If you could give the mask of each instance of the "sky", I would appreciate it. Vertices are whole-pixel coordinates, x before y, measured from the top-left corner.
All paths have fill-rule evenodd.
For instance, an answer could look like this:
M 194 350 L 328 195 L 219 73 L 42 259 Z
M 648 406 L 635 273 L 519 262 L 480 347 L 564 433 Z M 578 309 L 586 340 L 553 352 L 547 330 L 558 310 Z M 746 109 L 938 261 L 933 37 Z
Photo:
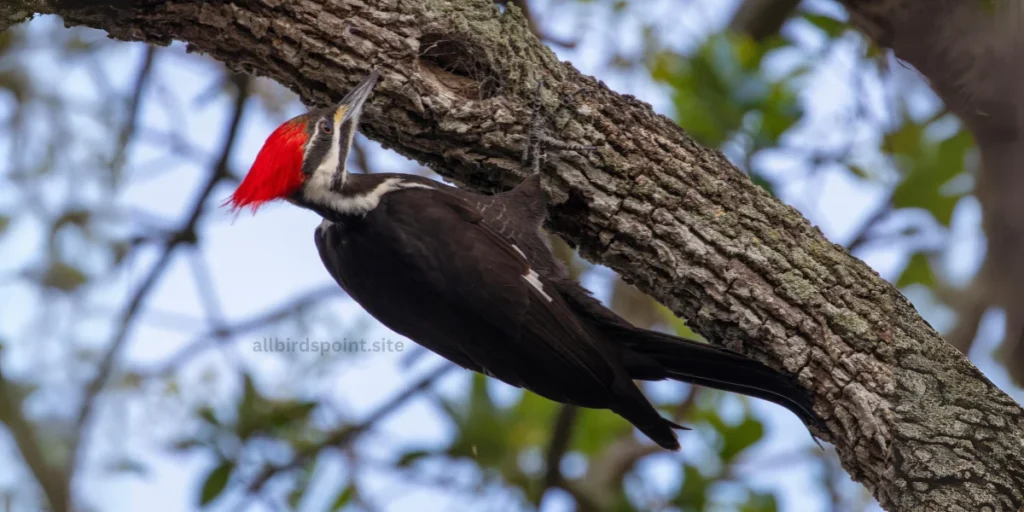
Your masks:
M 218 293 L 221 318 L 228 324 L 252 317 L 302 293 L 331 284 L 311 239 L 319 218 L 309 212 L 282 204 L 265 207 L 259 214 L 234 216 L 223 209 L 211 209 L 203 228 L 198 259 L 178 258 L 156 287 L 136 328 L 131 331 L 123 361 L 132 368 L 151 368 L 197 339 L 209 325 L 198 287 L 209 285 Z M 154 411 L 183 420 L 172 427 L 189 428 L 183 412 L 154 403 L 135 403 L 103 409 L 99 424 L 115 426 L 97 436 L 91 460 L 95 468 L 77 483 L 88 500 L 106 511 L 190 511 L 203 476 L 213 462 L 206 457 L 161 455 L 157 448 L 169 432 L 145 428 Z M 605 81 L 612 89 L 640 97 L 661 113 L 671 114 L 668 94 L 644 73 L 621 72 L 604 67 L 611 44 L 626 53 L 642 48 L 640 22 L 657 18 L 668 42 L 679 48 L 691 47 L 726 22 L 731 11 L 715 0 L 693 0 L 679 18 L 678 1 L 653 0 L 641 17 L 633 14 L 609 23 L 614 14 L 572 2 L 534 0 L 545 31 L 562 36 L 585 34 L 576 49 L 554 48 L 560 58 Z M 316 396 L 327 399 L 340 415 L 363 417 L 441 362 L 434 356 L 421 357 L 411 368 L 402 363 L 405 353 L 333 354 L 332 357 L 360 357 L 341 372 L 316 375 Z M 781 490 L 780 510 L 819 510 L 826 498 L 806 491 L 816 485 L 815 475 L 800 463 L 758 468 L 758 461 L 771 461 L 811 445 L 798 419 L 775 405 L 754 401 L 753 408 L 768 425 L 768 439 L 751 452 L 744 477 L 761 486 Z M 292 337 L 286 326 L 275 332 L 254 332 L 205 353 L 188 366 L 181 379 L 206 385 L 183 389 L 197 400 L 208 394 L 228 404 L 239 383 L 221 377 L 236 365 L 258 370 L 261 386 L 283 395 L 296 391 L 279 355 L 252 351 L 253 344 L 266 337 Z M 848 179 L 848 173 L 825 171 L 814 186 L 794 182 L 779 194 L 815 221 L 832 241 L 846 240 L 886 191 Z M 179 225 L 208 167 L 185 163 L 160 173 L 141 173 L 115 199 L 117 206 L 147 211 L 155 218 L 174 219 L 168 226 Z M 810 125 L 791 135 L 794 145 L 828 143 L 819 126 L 842 130 L 843 101 L 850 93 L 854 46 L 834 48 L 834 58 L 811 76 L 803 98 L 812 119 Z M 383 460 L 410 447 L 436 446 L 452 434 L 427 400 L 417 398 L 382 422 L 368 437 L 367 451 Z M 455 492 L 414 486 L 379 470 L 359 474 L 370 495 L 394 511 L 477 510 L 480 503 L 468 503 Z M 189 115 L 163 108 L 160 101 L 144 101 L 142 117 L 150 127 L 166 127 L 187 120 L 190 143 L 212 152 L 221 142 L 230 100 L 223 97 L 198 107 L 184 103 Z M 0 281 L 0 336 L 17 340 L 31 331 L 39 309 L 75 306 L 42 302 L 28 285 Z M 154 83 L 170 84 L 170 91 L 150 91 L 150 95 L 170 94 L 186 103 L 209 87 L 210 65 L 184 58 L 182 44 L 169 49 L 178 56 L 160 59 Z M 954 278 L 967 279 L 980 260 L 979 208 L 971 199 L 958 206 L 953 229 L 957 242 L 943 266 Z M 84 66 L 69 69 L 42 50 L 25 61 L 34 76 L 64 97 L 101 101 Z M 337 297 L 313 314 L 335 320 L 341 329 L 317 334 L 323 338 L 401 339 L 369 319 L 355 304 Z M 283 120 L 302 111 L 295 105 L 288 113 L 273 115 L 260 108 L 248 108 L 231 167 L 246 170 L 267 135 Z M 31 263 L 44 239 L 39 227 L 27 222 L 14 225 L 0 246 L 0 276 Z M 153 263 L 155 251 L 141 255 L 93 295 L 116 311 Z M 997 313 L 985 317 L 973 360 L 1002 389 L 1010 389 L 1006 375 L 989 357 L 1002 328 Z M 141 45 L 129 45 L 100 59 L 110 81 L 123 91 L 129 87 L 143 56 Z M 887 246 L 865 250 L 863 258 L 887 279 L 899 275 L 907 256 Z M 670 455 L 650 457 L 641 473 L 659 488 L 670 489 L 679 468 Z M 11 350 L 5 367 L 14 372 L 39 371 L 41 361 L 60 371 L 56 363 L 35 348 Z M 141 476 L 105 473 L 100 455 L 115 451 L 145 461 L 147 471 Z M 150 168 L 167 153 L 161 146 L 142 142 L 132 147 L 127 169 Z M 404 158 L 375 146 L 370 156 L 375 169 L 408 170 L 412 165 Z M 950 315 L 927 303 L 927 295 L 910 290 L 908 294 L 937 329 L 950 325 Z M 77 335 L 98 344 L 109 338 L 112 326 L 94 322 L 82 325 Z M 462 371 L 449 374 L 435 388 L 442 394 L 462 394 L 468 375 Z M 697 457 L 710 447 L 698 431 L 683 434 L 684 456 Z M 69 148 L 97 136 L 81 117 L 69 113 L 67 125 L 82 140 L 69 142 Z M 334 459 L 320 476 L 326 481 L 347 478 L 345 464 Z M 569 510 L 566 497 L 553 493 L 542 506 L 545 512 Z M 781 176 L 791 171 L 792 161 L 778 155 L 765 165 Z M 606 299 L 606 272 L 584 284 Z M 37 38 L 59 21 L 43 17 L 31 23 Z M 440 467 L 453 479 L 472 478 L 470 467 Z M 0 486 L 17 480 L 17 469 L 0 467 Z M 228 496 L 212 510 L 237 510 L 237 496 Z M 220 185 L 210 202 L 217 204 L 232 192 L 231 185 Z M 139 230 L 146 219 L 139 217 L 112 229 Z M 498 396 L 511 401 L 515 392 L 500 384 L 493 384 Z M 308 510 L 331 498 L 326 492 L 312 495 Z M 168 320 L 184 318 L 196 328 L 183 331 Z M 59 205 L 70 193 L 60 187 L 49 200 Z M 204 281 L 192 277 L 196 264 L 206 267 Z M 921 92 L 920 107 L 926 110 L 935 100 Z M 13 199 L 0 189 L 0 210 Z M 654 386 L 651 394 L 673 393 L 670 387 Z M 0 153 L 9 157 L 13 148 L 2 143 Z M 783 56 L 776 64 L 781 70 L 788 64 Z M 69 149 L 68 165 L 74 165 L 74 152 Z M 1019 389 L 1011 390 L 1017 400 L 1024 398 Z M 494 510 L 510 509 L 495 501 Z M 248 510 L 268 510 L 258 503 Z M 798 37 L 815 38 L 796 29 Z M 11 107 L 0 102 L 0 114 Z M 877 106 L 884 113 L 884 97 Z

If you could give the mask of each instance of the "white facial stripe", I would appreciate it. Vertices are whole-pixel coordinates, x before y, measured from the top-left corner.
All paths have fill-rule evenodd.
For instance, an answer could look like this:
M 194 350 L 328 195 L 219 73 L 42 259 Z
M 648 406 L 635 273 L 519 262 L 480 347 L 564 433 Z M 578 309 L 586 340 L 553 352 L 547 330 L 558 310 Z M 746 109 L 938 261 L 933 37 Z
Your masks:
M 405 181 L 400 178 L 390 178 L 380 183 L 373 189 L 366 193 L 358 195 L 344 195 L 331 190 L 329 175 L 327 181 L 322 183 L 315 181 L 310 183 L 305 192 L 306 198 L 341 214 L 364 215 L 378 206 L 381 199 L 387 193 L 402 189 L 417 188 L 431 189 L 432 187 L 423 184 Z
M 320 124 L 321 123 L 317 122 L 314 127 L 314 132 L 309 140 L 314 142 L 318 138 L 320 131 Z M 307 144 L 305 149 L 304 154 L 303 160 L 306 161 L 308 159 L 309 153 L 314 144 Z
M 347 143 L 347 147 L 350 148 L 352 147 L 353 141 L 356 131 L 357 130 L 350 130 L 348 134 Z M 342 185 L 343 187 L 347 178 L 347 168 L 342 177 Z M 365 168 L 362 172 L 368 172 Z
M 539 278 L 539 275 L 531 268 L 529 268 L 526 274 L 523 275 L 523 278 L 545 298 L 548 302 L 552 302 L 553 299 L 544 291 L 543 285 Z
M 330 188 L 333 175 L 338 170 L 340 163 L 340 134 L 341 120 L 344 116 L 335 116 L 332 134 L 331 145 L 326 155 L 319 165 L 314 171 L 309 179 L 311 186 L 316 189 L 325 188 Z M 317 123 L 311 140 L 316 140 L 320 133 L 320 122 Z M 347 177 L 347 172 L 343 170 L 342 185 Z

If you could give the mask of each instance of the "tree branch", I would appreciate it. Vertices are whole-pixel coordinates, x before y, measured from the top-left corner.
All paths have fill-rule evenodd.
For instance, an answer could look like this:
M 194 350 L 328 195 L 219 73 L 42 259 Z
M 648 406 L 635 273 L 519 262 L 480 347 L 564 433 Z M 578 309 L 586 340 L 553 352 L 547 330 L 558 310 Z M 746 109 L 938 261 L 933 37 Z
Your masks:
M 553 200 L 551 228 L 578 246 L 585 257 L 613 268 L 629 282 L 658 299 L 712 342 L 733 348 L 795 375 L 812 394 L 827 430 L 818 434 L 835 445 L 845 469 L 889 510 L 966 509 L 1016 510 L 1024 501 L 1023 410 L 936 333 L 897 290 L 869 267 L 829 241 L 794 210 L 781 204 L 735 169 L 719 151 L 699 146 L 668 118 L 654 114 L 646 103 L 618 94 L 559 60 L 533 36 L 519 10 L 510 4 L 503 14 L 488 0 L 315 0 L 261 0 L 227 3 L 182 0 L 174 2 L 134 2 L 132 6 L 59 10 L 67 23 L 104 29 L 116 38 L 164 44 L 176 38 L 234 68 L 274 78 L 315 106 L 336 101 L 372 67 L 381 71 L 383 77 L 365 116 L 364 133 L 403 154 L 425 163 L 447 178 L 485 192 L 508 188 L 522 176 L 519 161 L 538 79 L 547 81 L 541 102 L 545 126 L 566 143 L 602 147 L 599 151 L 547 160 L 543 173 Z M 939 2 L 945 9 L 966 9 L 982 2 Z M 557 109 L 561 97 L 580 91 L 570 109 Z M 912 4 L 915 0 L 874 0 L 871 6 Z M 918 29 L 940 9 L 927 9 L 929 15 L 918 14 Z
M 41 12 L 45 12 L 48 8 L 47 4 L 42 0 L 23 0 L 12 2 L 6 2 L 0 6 L 0 33 L 11 26 L 27 20 L 36 13 Z
M 327 286 L 314 289 L 276 306 L 268 311 L 230 325 L 218 325 L 203 334 L 198 336 L 190 343 L 169 356 L 160 364 L 139 373 L 146 377 L 159 377 L 168 375 L 188 361 L 210 347 L 210 340 L 222 341 L 251 331 L 269 324 L 283 320 L 306 308 L 319 303 L 331 297 L 340 295 L 341 291 L 336 285 L 332 284 Z
M 749 35 L 754 41 L 761 41 L 773 35 L 777 35 L 785 22 L 792 14 L 800 4 L 800 0 L 744 0 L 739 7 L 731 20 L 728 28 L 732 31 Z
M 110 166 L 113 179 L 116 183 L 121 175 L 127 159 L 128 150 L 132 141 L 135 137 L 142 97 L 151 76 L 155 57 L 156 48 L 151 46 L 146 49 L 140 68 L 136 77 L 133 92 L 128 102 L 126 120 L 118 135 L 118 146 Z
M 247 487 L 247 492 L 251 495 L 259 495 L 266 484 L 275 476 L 301 467 L 324 449 L 344 447 L 353 441 L 357 437 L 372 428 L 376 423 L 394 412 L 411 399 L 430 386 L 445 374 L 454 369 L 454 365 L 450 363 L 444 363 L 425 375 L 394 397 L 368 415 L 362 422 L 335 430 L 327 435 L 321 442 L 305 446 L 298 450 L 292 461 L 285 465 L 266 468 L 253 478 Z
M 564 477 L 561 470 L 561 461 L 569 449 L 578 413 L 578 407 L 570 405 L 562 405 L 552 428 L 552 433 L 545 460 L 545 473 L 542 483 L 542 487 L 536 497 L 535 505 L 539 506 L 542 499 L 547 490 L 564 484 Z
M 122 348 L 145 300 L 168 267 L 175 250 L 181 245 L 194 243 L 196 239 L 196 229 L 205 204 L 218 182 L 227 176 L 227 164 L 235 144 L 251 79 L 241 74 L 231 78 L 237 87 L 237 95 L 228 125 L 224 146 L 218 159 L 190 210 L 189 218 L 182 227 L 166 239 L 159 257 L 131 297 L 119 321 L 119 327 L 98 367 L 96 374 L 86 385 L 82 405 L 77 417 L 70 447 L 74 459 L 68 476 L 73 476 L 84 456 L 83 441 L 88 434 L 89 422 L 100 394 L 114 369 Z

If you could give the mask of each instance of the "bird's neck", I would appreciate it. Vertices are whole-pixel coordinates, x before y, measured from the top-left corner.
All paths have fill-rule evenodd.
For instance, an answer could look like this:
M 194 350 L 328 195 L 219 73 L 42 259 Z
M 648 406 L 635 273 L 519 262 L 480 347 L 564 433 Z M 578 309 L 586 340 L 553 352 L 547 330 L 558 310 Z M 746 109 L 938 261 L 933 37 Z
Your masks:
M 380 173 L 378 174 L 347 174 L 338 188 L 328 187 L 316 187 L 305 190 L 303 201 L 305 205 L 329 220 L 333 220 L 348 217 L 363 217 L 377 207 L 384 196 L 395 191 L 411 188 L 435 188 L 434 181 L 417 176 L 393 173 Z

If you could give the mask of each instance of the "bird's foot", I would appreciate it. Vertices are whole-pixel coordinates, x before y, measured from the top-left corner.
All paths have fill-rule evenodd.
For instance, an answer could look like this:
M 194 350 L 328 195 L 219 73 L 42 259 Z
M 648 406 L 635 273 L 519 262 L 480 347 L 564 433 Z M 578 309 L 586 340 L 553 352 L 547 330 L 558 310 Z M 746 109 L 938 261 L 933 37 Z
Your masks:
M 597 150 L 600 146 L 589 146 L 561 141 L 546 134 L 544 128 L 544 118 L 542 111 L 541 95 L 544 84 L 543 79 L 538 81 L 536 91 L 531 108 L 531 117 L 528 129 L 527 138 L 521 161 L 523 167 L 531 170 L 532 174 L 539 174 L 546 157 L 546 150 L 570 151 L 578 153 Z M 586 89 L 581 87 L 561 100 L 556 112 L 572 102 L 576 95 Z

